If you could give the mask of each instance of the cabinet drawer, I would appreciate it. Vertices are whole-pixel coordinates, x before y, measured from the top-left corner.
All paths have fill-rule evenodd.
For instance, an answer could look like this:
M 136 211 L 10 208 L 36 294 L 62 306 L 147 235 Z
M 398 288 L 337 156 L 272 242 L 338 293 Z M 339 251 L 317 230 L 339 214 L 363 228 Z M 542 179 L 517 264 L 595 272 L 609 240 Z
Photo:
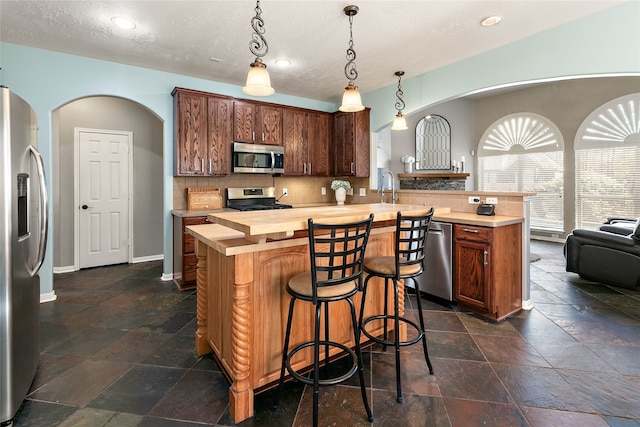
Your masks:
M 471 226 L 467 225 L 455 224 L 454 227 L 454 238 L 457 239 L 473 241 L 490 243 L 491 237 L 491 229 L 485 227 Z
M 182 279 L 184 283 L 191 283 L 196 281 L 197 259 L 196 255 L 185 255 L 184 258 L 182 275 Z
M 183 239 L 183 254 L 187 255 L 188 254 L 193 254 L 195 251 L 195 239 L 191 234 L 185 233 L 184 232 Z
M 183 218 L 183 224 L 184 226 L 197 225 L 208 223 L 207 217 L 205 216 L 198 216 L 196 217 L 187 217 Z

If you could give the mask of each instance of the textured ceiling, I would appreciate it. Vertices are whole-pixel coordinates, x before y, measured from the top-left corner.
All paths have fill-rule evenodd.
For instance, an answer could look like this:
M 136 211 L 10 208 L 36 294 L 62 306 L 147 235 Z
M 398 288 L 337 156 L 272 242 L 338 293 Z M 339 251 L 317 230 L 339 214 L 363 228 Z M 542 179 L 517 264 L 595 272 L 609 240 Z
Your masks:
M 261 5 L 269 51 L 265 59 L 275 92 L 337 103 L 347 82 L 343 72 L 349 36 L 348 18 L 343 11 L 345 5 L 357 4 L 361 11 L 353 18 L 353 33 L 359 76 L 356 82 L 363 94 L 396 83 L 395 71 L 404 70 L 406 79 L 620 4 L 624 0 L 490 0 L 359 1 L 311 0 L 290 1 L 262 0 Z M 248 47 L 252 31 L 250 24 L 256 2 L 247 0 L 215 1 L 14 1 L 0 0 L 0 41 L 133 65 L 243 86 L 249 64 L 254 58 Z M 138 24 L 130 31 L 120 30 L 111 23 L 112 16 L 128 16 Z M 505 19 L 496 27 L 484 28 L 478 24 L 481 19 L 492 14 L 502 15 Z M 278 57 L 292 60 L 292 65 L 284 70 L 273 63 Z

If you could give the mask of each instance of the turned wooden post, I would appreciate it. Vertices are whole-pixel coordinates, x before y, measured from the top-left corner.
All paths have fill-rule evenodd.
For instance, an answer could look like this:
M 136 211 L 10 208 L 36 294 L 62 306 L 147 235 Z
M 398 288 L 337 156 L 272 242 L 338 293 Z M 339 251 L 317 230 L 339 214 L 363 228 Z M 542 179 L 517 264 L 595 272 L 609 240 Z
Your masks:
M 208 291 L 207 282 L 208 278 L 207 271 L 207 254 L 208 246 L 196 238 L 196 243 L 195 250 L 197 258 L 197 268 L 196 272 L 197 288 L 196 314 L 197 318 L 197 330 L 195 334 L 195 341 L 196 353 L 199 355 L 210 353 L 212 349 L 207 340 L 207 303 Z
M 250 379 L 250 364 L 251 356 L 250 352 L 251 322 L 251 316 L 250 285 L 253 281 L 253 254 L 235 255 L 235 280 L 233 288 L 232 322 L 231 326 L 232 334 L 232 359 L 233 383 L 229 391 L 229 410 L 234 422 L 238 423 L 253 416 L 254 410 L 254 394 Z

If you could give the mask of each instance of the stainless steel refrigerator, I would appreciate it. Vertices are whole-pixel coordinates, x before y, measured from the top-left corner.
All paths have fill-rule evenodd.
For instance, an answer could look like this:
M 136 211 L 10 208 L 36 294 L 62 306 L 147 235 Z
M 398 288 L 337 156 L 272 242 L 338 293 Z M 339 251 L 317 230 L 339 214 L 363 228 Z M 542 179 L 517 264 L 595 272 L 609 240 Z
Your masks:
M 40 286 L 38 273 L 44 259 L 47 236 L 47 195 L 42 157 L 37 149 L 37 123 L 36 114 L 29 104 L 5 87 L 0 87 L 0 331 L 0 424 L 14 417 L 29 390 L 39 362 L 39 304 Z

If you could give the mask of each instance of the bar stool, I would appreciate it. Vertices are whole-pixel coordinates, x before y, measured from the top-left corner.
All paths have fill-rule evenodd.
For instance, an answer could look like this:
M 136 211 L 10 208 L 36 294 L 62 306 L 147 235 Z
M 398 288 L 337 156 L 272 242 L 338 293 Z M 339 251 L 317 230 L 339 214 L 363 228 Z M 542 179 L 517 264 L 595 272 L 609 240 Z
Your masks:
M 342 224 L 315 224 L 312 218 L 308 219 L 308 229 L 311 270 L 296 275 L 289 280 L 286 289 L 291 296 L 284 345 L 278 397 L 284 383 L 285 367 L 293 378 L 305 384 L 313 386 L 313 425 L 318 426 L 318 408 L 319 386 L 334 385 L 351 378 L 357 370 L 359 375 L 362 397 L 369 422 L 373 422 L 373 416 L 368 402 L 364 380 L 362 355 L 360 345 L 360 332 L 357 321 L 355 308 L 352 298 L 362 287 L 362 268 L 364 255 L 373 219 L 373 213 L 365 220 Z M 339 342 L 330 341 L 329 332 L 329 303 L 343 300 L 348 302 L 350 308 L 355 344 L 355 351 Z M 314 341 L 301 343 L 289 351 L 289 345 L 294 307 L 297 300 L 310 302 L 315 306 Z M 329 351 L 331 347 L 338 348 L 350 356 L 352 363 L 347 373 L 330 378 L 320 378 L 320 347 L 324 347 L 324 362 L 328 377 Z M 310 377 L 306 377 L 292 369 L 291 360 L 295 354 L 304 349 L 313 346 L 313 370 Z M 324 340 L 320 339 L 321 310 L 324 305 Z
M 404 215 L 398 211 L 396 221 L 395 252 L 394 256 L 386 256 L 364 257 L 364 270 L 368 275 L 364 282 L 362 302 L 359 319 L 359 326 L 363 334 L 376 343 L 382 344 L 385 351 L 387 346 L 395 346 L 396 370 L 397 402 L 402 403 L 400 355 L 400 347 L 412 345 L 422 340 L 425 359 L 431 376 L 434 372 L 428 354 L 424 323 L 419 286 L 415 280 L 420 326 L 399 314 L 399 299 L 405 295 L 399 295 L 398 280 L 416 277 L 423 272 L 426 246 L 426 242 L 434 210 L 432 209 L 420 215 Z M 385 282 L 384 301 L 384 313 L 363 319 L 367 288 L 372 277 L 384 278 Z M 400 322 L 412 327 L 419 333 L 416 337 L 401 342 L 399 332 Z M 384 323 L 383 337 L 373 336 L 366 328 L 367 324 L 381 319 Z M 393 281 L 394 293 L 394 310 L 393 314 L 388 314 L 388 292 L 389 280 Z M 391 320 L 394 325 L 394 340 L 388 340 L 388 324 Z

